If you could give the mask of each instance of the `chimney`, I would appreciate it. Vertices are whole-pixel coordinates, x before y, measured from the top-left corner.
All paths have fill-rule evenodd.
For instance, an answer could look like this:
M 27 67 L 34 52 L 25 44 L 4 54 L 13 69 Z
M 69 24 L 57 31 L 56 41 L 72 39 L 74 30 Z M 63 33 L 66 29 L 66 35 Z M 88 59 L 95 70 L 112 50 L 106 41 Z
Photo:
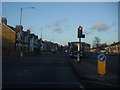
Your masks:
M 15 29 L 22 30 L 23 30 L 23 26 L 19 25 L 16 25 Z
M 6 24 L 7 26 L 7 20 L 4 16 L 2 19 L 2 23 Z
M 30 35 L 30 29 L 27 29 L 27 31 Z

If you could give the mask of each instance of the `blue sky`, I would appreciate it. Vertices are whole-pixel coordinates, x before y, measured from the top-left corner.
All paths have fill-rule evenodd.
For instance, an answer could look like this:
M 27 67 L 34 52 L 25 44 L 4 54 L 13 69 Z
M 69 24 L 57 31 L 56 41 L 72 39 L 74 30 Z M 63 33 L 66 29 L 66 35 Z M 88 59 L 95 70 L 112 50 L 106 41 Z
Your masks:
M 118 41 L 118 3 L 116 2 L 3 2 L 2 5 L 2 16 L 7 18 L 8 22 L 8 25 L 15 27 L 15 26 L 20 24 L 20 8 L 27 7 L 35 6 L 35 8 L 33 9 L 29 8 L 25 8 L 23 9 L 23 13 L 22 24 L 24 28 L 24 30 L 29 29 L 31 30 L 31 32 L 39 36 L 40 39 L 41 35 L 41 27 L 42 29 L 42 34 L 43 40 L 46 40 L 55 42 L 63 45 L 67 45 L 68 42 L 73 41 L 78 41 L 77 34 L 77 29 L 79 26 L 80 25 L 82 26 L 84 31 L 83 31 L 86 36 L 86 38 L 83 38 L 82 41 L 92 44 L 93 44 L 94 37 L 98 37 L 101 39 L 101 43 L 105 43 L 110 44 L 115 41 Z

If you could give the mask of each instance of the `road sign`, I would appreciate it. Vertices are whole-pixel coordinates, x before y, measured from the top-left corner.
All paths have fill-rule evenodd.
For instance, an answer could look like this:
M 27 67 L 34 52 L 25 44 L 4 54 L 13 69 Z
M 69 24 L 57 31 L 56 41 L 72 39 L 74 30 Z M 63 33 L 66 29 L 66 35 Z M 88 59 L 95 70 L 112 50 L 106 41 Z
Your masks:
M 100 54 L 98 57 L 98 60 L 102 62 L 106 61 L 106 56 L 104 54 Z
M 102 75 L 106 73 L 106 56 L 104 54 L 100 54 L 98 57 L 98 73 Z

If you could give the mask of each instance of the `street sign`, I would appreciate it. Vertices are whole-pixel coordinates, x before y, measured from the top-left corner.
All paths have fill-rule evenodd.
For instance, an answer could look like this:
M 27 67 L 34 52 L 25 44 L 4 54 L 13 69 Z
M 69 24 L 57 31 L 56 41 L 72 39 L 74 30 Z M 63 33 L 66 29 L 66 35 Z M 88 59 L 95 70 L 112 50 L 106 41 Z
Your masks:
M 98 57 L 98 73 L 102 75 L 106 73 L 106 56 L 104 54 L 100 54 Z
M 106 61 L 106 56 L 104 54 L 100 54 L 98 57 L 98 60 L 102 62 Z

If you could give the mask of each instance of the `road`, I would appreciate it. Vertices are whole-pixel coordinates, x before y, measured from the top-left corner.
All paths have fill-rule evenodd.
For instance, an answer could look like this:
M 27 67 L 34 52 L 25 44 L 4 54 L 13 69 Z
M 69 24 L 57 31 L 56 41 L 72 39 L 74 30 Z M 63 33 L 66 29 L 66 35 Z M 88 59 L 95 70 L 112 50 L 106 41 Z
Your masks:
M 3 87 L 8 88 L 40 88 L 49 87 L 66 88 L 64 87 L 71 88 L 83 88 L 81 84 L 79 83 L 78 78 L 77 78 L 69 64 L 69 59 L 71 58 L 63 54 L 50 54 L 48 55 L 36 56 L 32 57 L 16 58 L 12 57 L 8 59 L 7 57 L 3 57 Z
M 89 87 L 109 87 L 109 85 L 107 85 L 100 83 L 93 82 L 88 80 L 84 82 L 83 80 L 80 80 L 76 74 L 71 66 L 70 61 L 71 59 L 68 54 L 62 53 L 55 54 L 55 53 L 53 54 L 41 55 L 19 58 L 21 57 L 3 57 L 3 61 L 2 65 L 3 75 L 2 73 L 3 79 L 3 88 L 79 88 L 83 89 Z M 107 57 L 111 59 L 109 59 L 107 67 L 109 68 L 112 73 L 118 74 L 118 63 L 116 57 Z M 89 57 L 91 58 L 83 58 L 82 60 L 86 61 L 84 62 L 92 63 L 93 65 L 97 65 L 97 55 L 93 55 Z M 115 67 L 111 67 L 111 65 L 113 66 Z M 113 60 L 114 58 L 114 62 Z M 117 66 L 114 66 L 115 65 Z

